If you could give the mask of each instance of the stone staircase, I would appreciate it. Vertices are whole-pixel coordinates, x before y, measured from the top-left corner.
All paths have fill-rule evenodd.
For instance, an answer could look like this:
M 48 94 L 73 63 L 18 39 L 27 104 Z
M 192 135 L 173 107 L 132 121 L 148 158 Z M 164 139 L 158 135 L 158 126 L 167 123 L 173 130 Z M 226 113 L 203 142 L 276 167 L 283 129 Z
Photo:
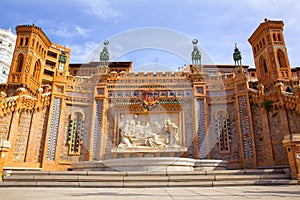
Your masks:
M 22 170 L 10 170 L 10 172 L 3 176 L 3 182 L 0 182 L 0 187 L 116 187 L 120 188 L 127 187 L 206 187 L 229 186 L 270 185 L 296 185 L 298 184 L 297 180 L 290 180 L 289 170 L 285 169 L 247 169 L 245 170 L 226 170 L 204 171 L 176 172 L 124 172 L 102 171 L 52 171 Z

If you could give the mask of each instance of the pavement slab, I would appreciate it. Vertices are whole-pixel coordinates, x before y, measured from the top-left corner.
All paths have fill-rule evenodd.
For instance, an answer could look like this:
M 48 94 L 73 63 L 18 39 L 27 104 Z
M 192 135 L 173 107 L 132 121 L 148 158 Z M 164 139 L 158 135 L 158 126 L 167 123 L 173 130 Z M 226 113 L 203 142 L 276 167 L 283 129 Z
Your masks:
M 243 199 L 276 200 L 282 199 L 286 200 L 291 199 L 300 200 L 300 185 L 287 185 L 279 186 L 275 186 L 245 186 L 223 187 L 171 187 L 149 188 L 53 188 L 41 187 L 37 188 L 33 187 L 11 188 L 0 188 L 0 200 L 76 200 L 82 199 L 87 200 L 115 200 L 151 200 L 155 199 L 164 200 L 187 200 L 222 199 L 245 200 Z

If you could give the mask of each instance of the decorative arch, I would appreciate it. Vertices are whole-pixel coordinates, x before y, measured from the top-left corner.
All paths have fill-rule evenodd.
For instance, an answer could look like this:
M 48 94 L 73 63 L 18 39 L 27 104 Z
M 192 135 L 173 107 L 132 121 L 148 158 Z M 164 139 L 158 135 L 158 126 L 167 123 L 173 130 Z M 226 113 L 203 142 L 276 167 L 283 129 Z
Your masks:
M 231 141 L 231 132 L 229 115 L 227 111 L 225 110 L 220 110 L 215 113 L 216 127 L 216 133 L 218 140 L 217 139 L 219 153 L 230 153 Z
M 277 51 L 277 57 L 280 69 L 281 68 L 286 68 L 287 66 L 286 60 L 284 52 L 280 49 Z
M 24 61 L 24 55 L 23 54 L 19 54 L 17 61 L 16 73 L 17 72 L 22 72 Z
M 261 75 L 262 73 L 263 75 L 268 73 L 268 70 L 265 58 L 262 56 L 261 56 L 259 60 L 259 66 L 261 71 Z
M 68 150 L 69 155 L 80 155 L 82 143 L 83 143 L 84 129 L 84 117 L 85 119 L 84 113 L 80 112 L 81 111 L 76 111 L 69 116 L 69 129 L 67 142 L 69 147 L 69 152 Z
M 38 79 L 40 74 L 41 67 L 41 63 L 40 60 L 37 60 L 34 67 L 33 73 L 33 77 L 36 79 Z

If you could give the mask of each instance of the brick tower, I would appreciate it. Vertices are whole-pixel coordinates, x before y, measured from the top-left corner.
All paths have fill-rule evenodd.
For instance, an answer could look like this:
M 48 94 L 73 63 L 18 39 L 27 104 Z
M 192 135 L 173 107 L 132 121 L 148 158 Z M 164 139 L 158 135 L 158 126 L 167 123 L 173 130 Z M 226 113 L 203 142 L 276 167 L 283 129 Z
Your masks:
M 17 39 L 16 43 L 15 50 L 12 62 L 11 69 L 8 79 L 8 84 L 14 83 L 13 84 L 16 88 L 21 87 L 25 87 L 31 94 L 35 94 L 38 88 L 48 85 L 52 86 L 55 76 L 64 77 L 67 75 L 70 52 L 70 49 L 58 45 L 51 42 L 41 29 L 33 24 L 34 25 L 21 25 L 16 27 Z
M 292 76 L 288 57 L 287 50 L 284 39 L 283 30 L 284 25 L 282 21 L 273 21 L 265 19 L 259 26 L 251 36 L 248 40 L 252 47 L 257 74 L 258 81 L 264 85 L 266 91 L 269 91 L 270 87 L 274 86 L 278 81 L 288 84 L 288 83 Z

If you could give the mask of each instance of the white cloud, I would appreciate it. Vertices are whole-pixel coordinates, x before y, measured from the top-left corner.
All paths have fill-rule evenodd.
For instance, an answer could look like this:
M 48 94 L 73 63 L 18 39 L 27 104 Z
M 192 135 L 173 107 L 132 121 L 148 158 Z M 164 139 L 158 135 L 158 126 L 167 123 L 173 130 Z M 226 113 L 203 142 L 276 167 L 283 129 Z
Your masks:
M 53 34 L 51 35 L 57 36 L 61 38 L 69 38 L 81 36 L 79 37 L 88 37 L 90 32 L 90 30 L 86 28 L 76 25 L 67 24 L 63 22 L 57 23 L 57 21 L 47 20 L 43 19 L 39 19 L 37 22 L 38 24 L 36 25 L 43 27 L 43 29 L 47 29 L 47 34 Z
M 90 60 L 90 56 L 95 49 L 99 47 L 99 43 L 90 41 L 91 42 L 86 42 L 82 44 L 72 44 L 66 45 L 71 48 L 71 55 L 70 59 L 71 63 L 80 63 L 94 61 L 98 61 L 96 60 Z
M 120 14 L 119 11 L 118 11 L 111 6 L 108 0 L 87 0 L 89 1 L 83 0 L 78 0 L 79 3 L 83 4 L 84 8 L 84 11 L 89 14 L 94 15 L 103 20 L 104 21 L 113 21 L 117 18 L 118 18 Z

